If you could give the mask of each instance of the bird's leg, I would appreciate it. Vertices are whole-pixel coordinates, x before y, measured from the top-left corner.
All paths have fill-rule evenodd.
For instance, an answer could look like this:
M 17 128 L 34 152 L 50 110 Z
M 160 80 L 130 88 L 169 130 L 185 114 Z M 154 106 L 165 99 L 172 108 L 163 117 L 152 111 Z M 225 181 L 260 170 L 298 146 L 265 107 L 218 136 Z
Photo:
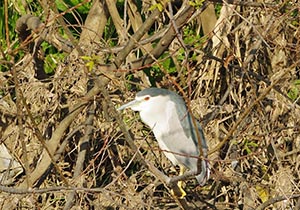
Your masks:
M 183 181 L 178 181 L 177 185 L 179 189 L 181 194 L 179 198 L 182 199 L 186 196 L 186 193 L 182 187 L 182 185 Z M 184 174 L 185 170 L 185 167 L 180 165 L 179 168 L 180 166 L 180 170 L 179 174 L 180 176 Z M 171 189 L 171 194 L 177 197 L 176 193 L 172 190 Z
M 183 181 L 178 181 L 178 186 L 182 194 L 181 197 L 182 198 L 186 196 L 186 192 L 184 191 L 182 187 Z M 184 174 L 185 170 L 185 167 L 180 165 L 180 173 L 179 174 L 180 176 Z

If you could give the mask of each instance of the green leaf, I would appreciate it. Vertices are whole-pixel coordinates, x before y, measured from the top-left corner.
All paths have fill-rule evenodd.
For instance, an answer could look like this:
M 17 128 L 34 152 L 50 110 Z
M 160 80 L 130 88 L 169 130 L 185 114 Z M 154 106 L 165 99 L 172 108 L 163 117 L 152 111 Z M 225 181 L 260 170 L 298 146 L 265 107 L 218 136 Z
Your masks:
M 246 139 L 243 141 L 244 147 L 243 145 L 243 150 L 245 150 L 247 154 L 249 154 L 253 152 L 253 148 L 254 149 L 258 147 L 258 144 L 253 141 L 248 141 L 250 140 Z
M 158 9 L 161 13 L 163 10 L 163 5 L 160 3 L 158 3 L 153 5 L 148 9 L 151 11 L 156 10 L 154 9 Z
M 93 62 L 95 61 L 90 61 L 86 63 L 86 67 L 87 66 L 89 71 L 91 72 L 93 69 L 95 63 Z
M 82 3 L 82 0 L 55 0 L 55 1 L 57 8 L 61 11 L 65 11 L 70 8 L 78 5 Z M 77 11 L 82 14 L 87 14 L 89 12 L 91 4 L 91 2 L 87 2 L 87 3 L 81 5 L 77 7 L 76 8 Z
M 300 96 L 299 92 L 300 86 L 300 80 L 297 80 L 293 81 L 293 83 L 287 94 L 290 99 L 294 101 Z
M 288 94 L 287 94 L 290 99 L 294 101 L 295 100 L 296 100 L 299 94 L 299 89 L 295 86 L 294 86 L 289 90 Z
M 255 186 L 258 195 L 262 202 L 266 202 L 268 200 L 269 196 L 269 192 L 264 188 L 260 186 L 256 185 L 256 188 Z
M 189 1 L 189 4 L 194 7 L 198 9 L 199 8 L 203 5 L 204 0 L 196 0 L 192 1 Z

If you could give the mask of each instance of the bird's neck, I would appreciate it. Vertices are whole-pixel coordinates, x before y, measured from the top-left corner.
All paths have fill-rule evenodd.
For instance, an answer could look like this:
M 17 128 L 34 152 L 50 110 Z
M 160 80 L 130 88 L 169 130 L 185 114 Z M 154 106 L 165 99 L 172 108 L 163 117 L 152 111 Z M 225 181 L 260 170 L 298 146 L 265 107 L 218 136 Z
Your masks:
M 143 122 L 150 127 L 150 129 L 154 131 L 155 134 L 158 129 L 164 129 L 165 125 L 164 125 L 167 121 L 165 114 L 165 112 L 157 112 L 155 113 L 151 112 L 151 114 L 146 112 L 147 111 L 142 111 L 141 113 L 140 111 L 140 116 Z M 155 114 L 157 113 L 163 113 L 161 114 Z M 160 131 L 163 132 L 163 131 L 164 130 Z

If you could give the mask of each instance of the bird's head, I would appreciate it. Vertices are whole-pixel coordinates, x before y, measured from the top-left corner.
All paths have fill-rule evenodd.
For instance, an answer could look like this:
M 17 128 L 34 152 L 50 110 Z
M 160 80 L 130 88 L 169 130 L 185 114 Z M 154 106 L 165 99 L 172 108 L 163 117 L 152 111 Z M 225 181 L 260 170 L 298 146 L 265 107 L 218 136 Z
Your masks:
M 134 100 L 127 103 L 118 108 L 118 110 L 123 110 L 127 108 L 130 108 L 135 111 L 144 112 L 149 112 L 154 114 L 158 111 L 164 108 L 165 108 L 167 101 L 169 101 L 169 91 L 164 89 L 154 88 L 149 88 L 142 91 L 138 92 Z

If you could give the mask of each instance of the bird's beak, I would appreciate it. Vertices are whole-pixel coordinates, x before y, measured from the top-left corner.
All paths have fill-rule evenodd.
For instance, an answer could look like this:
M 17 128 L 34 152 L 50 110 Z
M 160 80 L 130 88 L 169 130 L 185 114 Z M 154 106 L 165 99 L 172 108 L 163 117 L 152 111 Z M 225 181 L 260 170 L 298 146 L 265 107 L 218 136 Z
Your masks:
M 123 110 L 127 108 L 130 108 L 134 106 L 140 102 L 138 100 L 134 100 L 132 101 L 127 103 L 123 105 L 116 110 L 120 111 Z

